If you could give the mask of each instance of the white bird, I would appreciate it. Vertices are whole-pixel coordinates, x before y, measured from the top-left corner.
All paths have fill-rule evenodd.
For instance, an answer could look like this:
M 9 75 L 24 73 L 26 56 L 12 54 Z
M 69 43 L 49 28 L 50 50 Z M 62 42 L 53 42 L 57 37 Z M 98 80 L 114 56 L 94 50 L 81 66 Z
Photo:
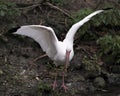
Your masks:
M 61 64 L 65 64 L 65 67 L 63 71 L 63 75 L 62 80 L 63 78 L 62 86 L 66 92 L 67 88 L 64 82 L 64 77 L 66 70 L 67 72 L 67 67 L 69 63 L 69 61 L 71 61 L 74 55 L 73 46 L 74 36 L 77 31 L 82 25 L 88 21 L 94 16 L 97 14 L 98 14 L 104 11 L 105 10 L 99 10 L 97 11 L 96 11 L 85 17 L 85 18 L 78 22 L 73 25 L 72 26 L 69 30 L 64 40 L 63 41 L 59 41 L 55 34 L 54 30 L 50 27 L 48 27 L 41 25 L 31 25 L 21 26 L 21 28 L 20 28 L 15 32 L 12 34 L 17 34 L 27 36 L 33 39 L 38 43 L 39 43 L 39 44 L 44 52 L 48 55 L 48 57 L 54 61 L 56 65 Z M 56 83 L 56 77 L 55 80 L 53 84 L 53 89 L 57 86 Z

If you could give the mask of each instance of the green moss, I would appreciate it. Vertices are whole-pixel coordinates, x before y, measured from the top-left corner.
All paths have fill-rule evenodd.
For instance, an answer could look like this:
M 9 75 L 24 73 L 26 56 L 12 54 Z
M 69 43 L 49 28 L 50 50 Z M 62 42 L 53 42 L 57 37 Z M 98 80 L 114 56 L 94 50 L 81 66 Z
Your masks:
M 85 55 L 82 61 L 83 65 L 83 66 L 86 71 L 93 72 L 100 74 L 101 74 L 102 70 L 100 65 L 98 61 L 98 58 L 95 54 L 94 57 L 91 59 L 86 56 Z
M 100 77 L 96 77 L 94 81 L 94 85 L 97 87 L 105 87 L 106 83 L 104 79 L 105 78 Z
M 111 62 L 116 64 L 117 62 L 117 64 L 120 63 L 120 57 L 119 59 L 120 53 L 120 36 L 116 35 L 115 36 L 109 35 L 105 35 L 107 36 L 102 37 L 97 40 L 97 44 L 99 44 L 99 52 L 98 52 L 101 57 L 104 57 L 104 60 L 108 63 L 110 63 Z
M 38 95 L 39 96 L 52 96 L 53 93 L 54 95 L 54 91 L 52 90 L 52 86 L 44 82 L 40 82 L 38 85 L 38 93 L 37 91 Z M 56 96 L 58 96 L 57 94 Z
M 16 4 L 15 3 L 7 2 L 3 0 L 1 0 L 0 3 L 0 16 L 1 20 L 3 18 L 8 18 L 9 19 L 13 17 L 14 16 L 18 15 L 19 11 L 17 8 Z

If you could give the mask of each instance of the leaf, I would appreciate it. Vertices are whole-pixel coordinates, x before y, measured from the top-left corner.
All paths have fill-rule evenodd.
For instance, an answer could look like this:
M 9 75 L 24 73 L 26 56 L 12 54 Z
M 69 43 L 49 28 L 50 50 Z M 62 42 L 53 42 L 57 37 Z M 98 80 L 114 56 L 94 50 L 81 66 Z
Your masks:
M 5 13 L 2 9 L 0 12 L 0 16 L 4 17 L 5 15 Z

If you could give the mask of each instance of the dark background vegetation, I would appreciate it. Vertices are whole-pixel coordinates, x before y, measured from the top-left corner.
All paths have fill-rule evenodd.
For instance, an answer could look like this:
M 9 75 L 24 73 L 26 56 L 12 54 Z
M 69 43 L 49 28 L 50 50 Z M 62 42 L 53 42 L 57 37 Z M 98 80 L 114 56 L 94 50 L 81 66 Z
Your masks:
M 120 33 L 120 0 L 0 0 L 0 96 L 109 96 L 119 96 L 120 94 Z M 43 55 L 46 53 L 43 53 L 39 45 L 31 39 L 27 37 L 17 36 L 12 35 L 11 33 L 16 31 L 17 28 L 23 25 L 40 24 L 52 27 L 55 30 L 56 34 L 60 40 L 64 39 L 65 35 L 71 26 L 73 24 L 96 10 L 102 9 L 104 8 L 112 8 L 112 9 L 98 15 L 94 17 L 88 22 L 83 26 L 80 29 L 77 33 L 75 37 L 74 45 L 75 55 L 68 69 L 68 72 L 66 76 L 65 82 L 68 87 L 68 91 L 65 93 L 60 86 L 61 82 L 62 82 L 61 77 L 61 68 L 59 68 L 60 72 L 58 78 L 58 87 L 56 90 L 52 90 L 51 84 L 54 80 L 55 73 L 54 69 L 54 65 L 52 61 L 46 56 Z

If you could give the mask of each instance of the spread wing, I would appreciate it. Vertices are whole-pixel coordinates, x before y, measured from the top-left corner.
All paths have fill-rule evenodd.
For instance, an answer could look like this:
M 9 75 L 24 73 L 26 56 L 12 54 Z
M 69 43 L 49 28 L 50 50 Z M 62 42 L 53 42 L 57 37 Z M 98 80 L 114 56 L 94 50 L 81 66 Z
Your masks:
M 29 25 L 27 26 L 23 26 L 20 28 L 15 32 L 12 34 L 17 34 L 27 36 L 33 39 L 38 43 L 39 43 L 39 44 L 44 52 L 46 52 L 46 53 L 51 59 L 55 56 L 56 52 L 57 52 L 56 47 L 58 43 L 58 40 L 52 28 L 40 25 Z
M 72 26 L 69 30 L 67 34 L 65 39 L 68 39 L 72 41 L 70 42 L 73 42 L 75 33 L 76 33 L 79 28 L 87 22 L 94 16 L 104 11 L 104 10 L 108 10 L 106 9 L 102 10 L 98 10 L 90 14 L 78 22 L 72 25 Z

